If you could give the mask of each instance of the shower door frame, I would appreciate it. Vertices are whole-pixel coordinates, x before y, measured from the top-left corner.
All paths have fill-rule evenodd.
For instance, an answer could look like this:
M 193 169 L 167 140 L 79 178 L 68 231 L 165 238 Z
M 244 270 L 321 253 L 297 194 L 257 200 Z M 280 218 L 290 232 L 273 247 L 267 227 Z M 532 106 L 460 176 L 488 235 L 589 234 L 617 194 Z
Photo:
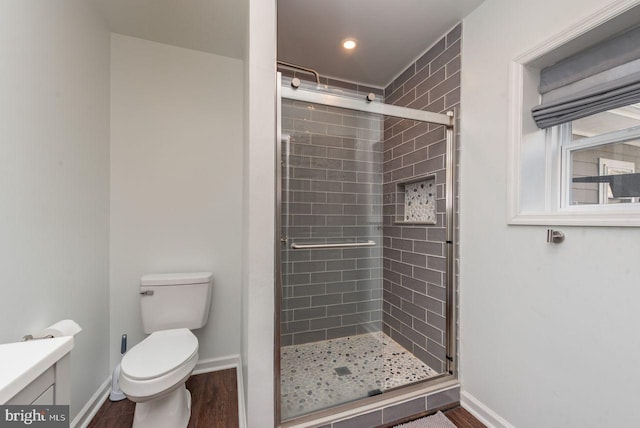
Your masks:
M 387 398 L 393 393 L 403 392 L 408 388 L 418 385 L 442 383 L 457 379 L 457 331 L 456 270 L 456 230 L 455 181 L 457 164 L 455 143 L 456 129 L 456 116 L 454 111 L 448 111 L 444 114 L 430 112 L 376 102 L 369 102 L 364 96 L 361 101 L 352 96 L 344 96 L 319 92 L 302 88 L 282 87 L 282 74 L 277 71 L 276 82 L 276 157 L 275 168 L 276 174 L 275 193 L 276 210 L 275 233 L 275 298 L 274 359 L 275 427 L 283 427 L 329 415 L 337 410 L 351 410 L 366 404 L 373 403 L 382 397 Z M 446 139 L 445 180 L 446 251 L 447 256 L 446 269 L 446 323 L 447 327 L 446 338 L 446 372 L 420 382 L 408 384 L 388 393 L 337 405 L 333 407 L 290 419 L 285 422 L 281 421 L 281 406 L 280 375 L 281 371 L 280 352 L 281 339 L 280 330 L 282 295 L 281 255 L 282 235 L 282 194 L 282 102 L 283 98 L 393 117 L 430 123 L 444 126 Z

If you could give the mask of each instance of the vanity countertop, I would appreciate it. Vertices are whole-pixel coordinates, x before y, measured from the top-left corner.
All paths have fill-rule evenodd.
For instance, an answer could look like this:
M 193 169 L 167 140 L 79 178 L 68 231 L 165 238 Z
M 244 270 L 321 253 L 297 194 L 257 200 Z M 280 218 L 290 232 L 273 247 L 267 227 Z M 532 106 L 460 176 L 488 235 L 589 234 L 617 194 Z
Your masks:
M 71 351 L 74 345 L 74 340 L 72 336 L 34 340 L 5 344 L 0 344 L 0 404 L 4 404 L 64 356 Z

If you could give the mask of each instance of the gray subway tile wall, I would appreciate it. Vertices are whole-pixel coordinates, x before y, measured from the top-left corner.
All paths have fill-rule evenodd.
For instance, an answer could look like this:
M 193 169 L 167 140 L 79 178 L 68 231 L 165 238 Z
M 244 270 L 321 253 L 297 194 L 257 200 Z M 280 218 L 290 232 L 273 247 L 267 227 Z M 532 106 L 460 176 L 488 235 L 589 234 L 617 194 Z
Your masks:
M 384 218 L 384 280 L 383 331 L 435 370 L 442 372 L 446 369 L 445 335 L 446 330 L 445 307 L 446 294 L 445 221 L 445 127 L 388 117 L 384 124 L 383 182 Z M 459 24 L 409 67 L 384 90 L 386 103 L 441 113 L 454 109 L 459 110 L 460 80 L 461 24 Z M 430 176 L 436 179 L 436 225 L 403 225 L 397 222 L 397 213 L 403 212 L 404 194 L 398 192 L 398 184 Z
M 387 407 L 383 409 L 383 423 L 387 424 L 402 419 L 408 415 L 418 414 L 424 412 L 426 409 L 426 401 L 425 397 L 421 397 L 399 404 Z
M 326 90 L 338 93 L 343 92 L 354 94 L 367 95 L 365 94 L 373 93 L 377 96 L 382 97 L 385 91 L 383 88 L 378 88 L 352 82 L 347 82 L 322 76 L 320 76 L 320 85 L 324 86 Z M 314 76 L 310 73 L 293 70 L 279 65 L 277 70 L 282 73 L 283 79 L 288 81 L 295 77 L 303 81 L 316 83 L 316 81 Z M 347 118 L 343 123 L 345 125 L 349 127 Z
M 288 239 L 281 249 L 282 274 L 281 342 L 283 346 L 336 338 L 380 330 L 382 322 L 382 210 L 382 118 L 374 115 L 290 100 L 282 100 L 283 134 L 289 136 L 289 142 L 282 145 L 282 235 Z M 376 246 L 363 248 L 294 250 L 290 247 L 292 243 L 309 244 L 362 241 L 373 240 Z M 357 90 L 357 85 L 345 84 L 341 88 Z
M 460 402 L 460 387 L 454 387 L 443 391 L 429 393 L 402 403 L 390 405 L 373 411 L 327 424 L 318 428 L 369 428 L 383 425 L 397 423 L 407 417 L 427 412 L 434 412 L 439 409 L 443 409 L 448 408 Z
M 382 424 L 382 410 L 376 411 L 357 416 L 346 420 L 333 423 L 332 426 L 334 428 L 369 428 L 378 426 Z

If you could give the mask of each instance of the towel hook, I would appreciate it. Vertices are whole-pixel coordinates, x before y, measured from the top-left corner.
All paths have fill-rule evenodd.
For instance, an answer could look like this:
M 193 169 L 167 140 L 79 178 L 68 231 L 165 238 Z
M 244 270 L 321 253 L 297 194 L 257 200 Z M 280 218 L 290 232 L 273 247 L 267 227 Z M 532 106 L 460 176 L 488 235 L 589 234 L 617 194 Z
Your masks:
M 547 242 L 549 243 L 553 243 L 557 244 L 562 243 L 565 239 L 565 234 L 561 231 L 551 229 L 547 229 Z

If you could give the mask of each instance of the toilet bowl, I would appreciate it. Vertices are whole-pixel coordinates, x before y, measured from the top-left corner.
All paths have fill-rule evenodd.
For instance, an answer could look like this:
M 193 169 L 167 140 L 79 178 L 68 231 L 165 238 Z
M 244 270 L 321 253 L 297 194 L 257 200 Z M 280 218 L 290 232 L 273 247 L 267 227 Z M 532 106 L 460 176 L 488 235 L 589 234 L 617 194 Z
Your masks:
M 128 398 L 136 403 L 133 427 L 179 428 L 187 426 L 190 417 L 191 397 L 184 384 L 191 374 L 198 360 L 198 340 L 189 329 L 183 328 L 158 331 L 153 333 L 133 348 L 123 357 L 119 383 L 122 390 Z
M 133 428 L 186 428 L 189 422 L 191 409 L 191 396 L 184 385 L 198 362 L 198 340 L 191 330 L 203 327 L 208 319 L 211 295 L 211 284 L 212 272 L 201 272 L 197 273 L 163 274 L 142 276 L 140 284 L 140 302 L 144 331 L 151 334 L 123 355 L 118 383 L 123 393 L 136 404 L 133 424 Z

